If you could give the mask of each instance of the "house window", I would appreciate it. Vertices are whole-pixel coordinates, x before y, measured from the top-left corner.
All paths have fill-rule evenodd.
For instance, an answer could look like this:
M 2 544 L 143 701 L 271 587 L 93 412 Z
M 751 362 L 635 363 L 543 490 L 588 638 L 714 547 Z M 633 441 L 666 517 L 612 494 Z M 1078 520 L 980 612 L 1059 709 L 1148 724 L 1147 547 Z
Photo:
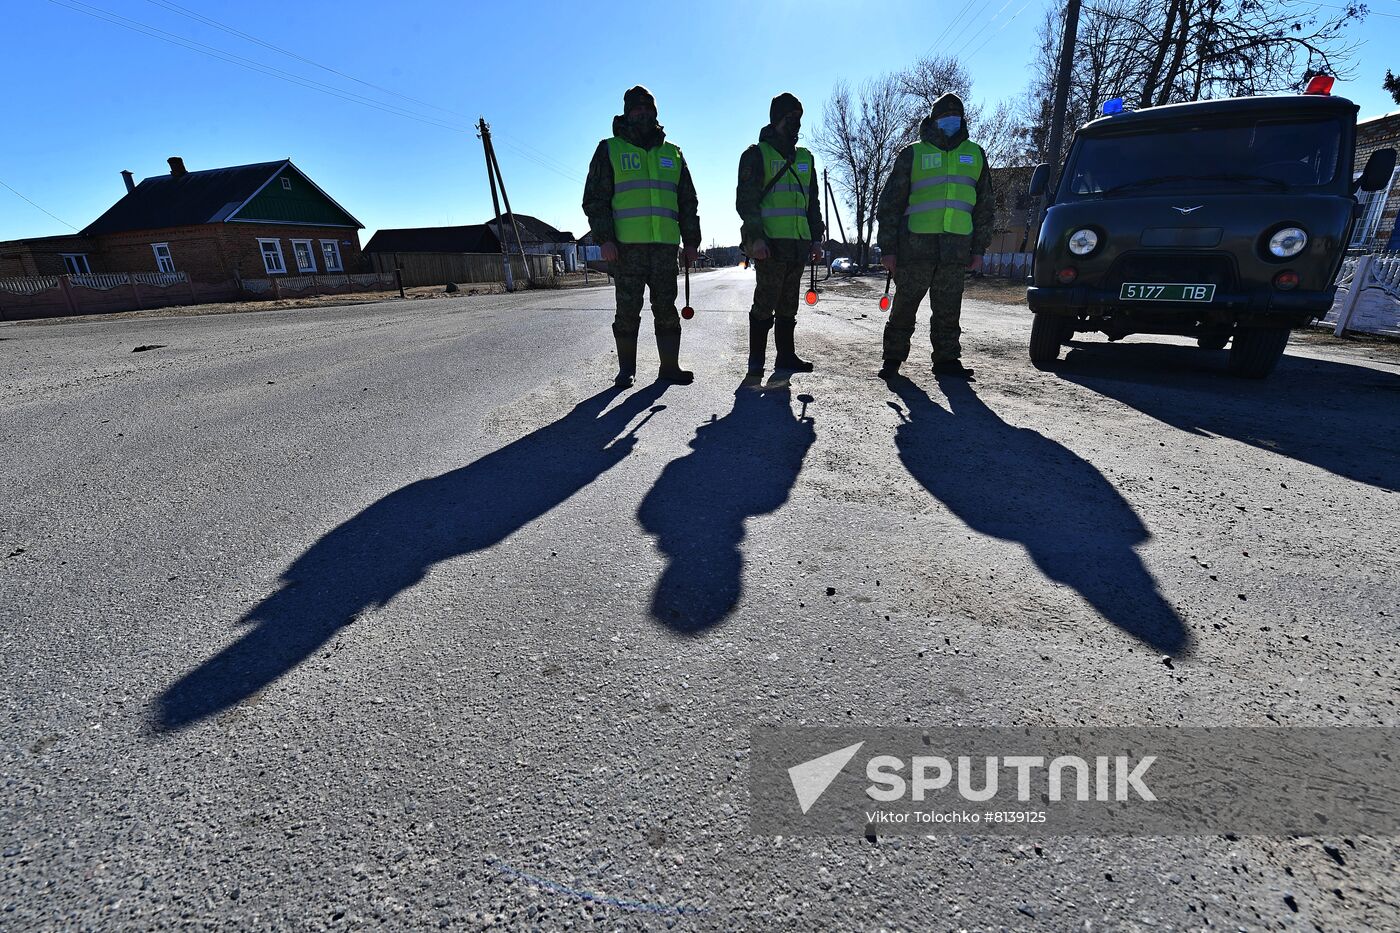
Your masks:
M 283 189 L 287 190 L 291 190 L 292 186 L 290 178 L 284 176 L 281 179 L 281 184 Z
M 316 267 L 313 248 L 311 240 L 291 240 L 299 273 L 316 273 Z
M 72 274 L 86 274 L 91 272 L 87 255 L 83 254 L 65 253 L 62 258 L 67 273 Z
M 1375 192 L 1357 191 L 1357 200 L 1362 212 L 1354 228 L 1349 247 L 1361 249 L 1368 248 L 1376 233 L 1396 176 L 1392 173 L 1392 178 L 1385 188 Z
M 265 268 L 268 274 L 280 274 L 285 273 L 286 269 L 279 240 L 258 238 L 258 240 Z
M 338 242 L 334 240 L 321 240 L 320 243 L 325 267 L 328 272 L 343 272 Z
M 157 243 L 152 245 L 154 255 L 158 272 L 167 273 L 172 273 L 176 271 L 175 266 L 168 243 Z

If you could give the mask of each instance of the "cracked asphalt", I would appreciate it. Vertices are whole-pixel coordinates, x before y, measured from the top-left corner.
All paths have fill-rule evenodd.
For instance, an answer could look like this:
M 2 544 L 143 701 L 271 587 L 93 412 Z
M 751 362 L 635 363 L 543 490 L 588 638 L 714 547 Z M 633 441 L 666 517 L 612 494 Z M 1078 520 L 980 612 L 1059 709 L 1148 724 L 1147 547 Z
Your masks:
M 636 389 L 612 392 L 611 290 L 592 288 L 241 314 L 0 324 L 0 730 L 0 925 L 7 929 L 628 927 L 979 930 L 1397 929 L 1397 843 L 1389 838 L 758 837 L 747 830 L 749 729 L 759 725 L 1396 725 L 1400 354 L 1394 345 L 1299 336 L 1270 381 L 1228 378 L 1223 357 L 1168 338 L 1082 339 L 1055 370 L 1037 371 L 1025 359 L 1030 315 L 1013 305 L 969 298 L 962 314 L 972 384 L 934 380 L 917 343 L 906 382 L 880 382 L 877 292 L 834 288 L 801 317 L 797 340 L 818 371 L 742 388 L 750 273 L 732 269 L 696 275 L 682 358 L 698 375 L 693 387 L 648 385 L 656 354 L 644 338 Z

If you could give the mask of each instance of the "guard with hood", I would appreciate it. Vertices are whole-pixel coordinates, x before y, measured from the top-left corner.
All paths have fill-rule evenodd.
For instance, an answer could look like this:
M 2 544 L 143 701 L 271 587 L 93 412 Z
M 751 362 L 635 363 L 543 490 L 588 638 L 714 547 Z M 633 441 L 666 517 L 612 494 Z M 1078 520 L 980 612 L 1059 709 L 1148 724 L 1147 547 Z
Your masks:
M 884 333 L 882 378 L 894 377 L 908 355 L 919 306 L 926 294 L 930 295 L 933 373 L 971 378 L 972 370 L 962 366 L 959 323 L 965 272 L 980 270 L 981 258 L 993 235 L 994 199 L 985 152 L 968 138 L 963 103 L 955 94 L 945 94 L 936 101 L 929 117 L 921 122 L 918 141 L 901 150 L 878 201 L 879 241 L 884 266 L 895 276 L 896 292 Z
M 664 128 L 658 123 L 655 101 L 649 90 L 639 85 L 625 92 L 623 114 L 613 118 L 613 137 L 601 141 L 591 161 L 581 205 L 615 282 L 616 311 L 613 327 L 619 361 L 616 385 L 629 387 L 635 378 L 637 345 L 644 294 L 649 288 L 660 364 L 659 380 L 683 384 L 691 383 L 694 374 L 679 367 L 681 324 L 677 309 L 677 251 L 683 244 L 688 262 L 696 258 L 701 237 L 697 194 L 681 151 L 666 140 Z
M 774 369 L 809 372 L 814 366 L 796 355 L 794 335 L 803 275 L 807 262 L 821 259 L 819 243 L 824 233 L 814 160 L 810 151 L 797 145 L 803 108 L 796 96 L 784 92 L 771 100 L 769 124 L 760 131 L 758 143 L 747 148 L 740 158 L 735 206 L 742 222 L 740 234 L 745 253 L 754 261 L 756 284 L 749 318 L 750 332 L 749 376 L 756 377 L 762 374 L 766 358 L 768 330 L 774 329 L 777 352 Z

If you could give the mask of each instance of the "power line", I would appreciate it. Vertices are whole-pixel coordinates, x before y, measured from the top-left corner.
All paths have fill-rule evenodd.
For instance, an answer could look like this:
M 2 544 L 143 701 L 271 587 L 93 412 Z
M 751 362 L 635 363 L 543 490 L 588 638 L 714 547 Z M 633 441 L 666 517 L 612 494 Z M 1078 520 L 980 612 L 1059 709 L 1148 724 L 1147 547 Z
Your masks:
M 146 0 L 151 4 L 213 27 L 224 32 L 330 73 L 400 99 L 467 120 L 472 119 L 468 114 L 401 93 L 366 80 L 272 43 L 201 13 L 190 10 L 171 0 Z M 538 165 L 563 176 L 582 183 L 582 179 L 563 165 L 517 137 L 497 130 L 497 134 L 514 140 L 520 145 L 512 147 Z M 533 152 L 533 159 L 521 148 Z
M 929 56 L 936 47 L 950 42 L 952 36 L 956 26 L 978 1 L 976 0 L 968 0 L 936 40 L 928 48 L 923 55 Z M 969 20 L 962 25 L 964 30 L 973 20 Z
M 389 95 L 464 119 L 471 119 L 469 115 L 403 94 L 362 79 L 332 67 L 305 57 L 293 51 L 281 47 L 200 13 L 192 11 L 169 0 L 147 0 L 147 2 L 223 31 L 227 33 L 341 77 Z
M 380 102 L 255 61 L 166 31 L 85 3 L 80 0 L 48 0 L 54 4 L 195 52 L 250 70 L 354 103 L 359 103 L 382 111 L 455 131 L 466 132 L 466 128 L 449 124 L 402 108 Z
M 1027 0 L 1021 7 L 996 30 L 973 51 L 967 57 L 970 59 L 980 52 L 995 36 L 1007 28 L 1030 4 L 1033 0 Z
M 985 22 L 982 25 L 975 33 L 971 35 L 957 51 L 953 56 L 957 57 L 961 56 L 963 51 L 982 35 L 983 32 L 997 20 L 1013 0 L 1006 0 L 993 16 Z
M 353 103 L 455 132 L 470 133 L 470 128 L 369 98 L 226 51 L 77 0 L 48 0 L 53 4 L 140 34 L 252 71 Z M 450 113 L 456 112 L 414 99 L 363 81 L 236 30 L 227 26 L 227 31 L 297 59 L 394 95 Z M 583 182 L 579 176 L 553 164 L 542 152 L 532 155 L 525 150 L 534 148 L 520 140 L 520 145 L 511 145 L 518 153 L 542 168 L 577 182 Z
M 78 228 L 58 217 L 42 207 L 12 187 L 2 180 L 0 180 L 0 185 L 7 189 L 12 193 L 46 215 L 77 232 Z

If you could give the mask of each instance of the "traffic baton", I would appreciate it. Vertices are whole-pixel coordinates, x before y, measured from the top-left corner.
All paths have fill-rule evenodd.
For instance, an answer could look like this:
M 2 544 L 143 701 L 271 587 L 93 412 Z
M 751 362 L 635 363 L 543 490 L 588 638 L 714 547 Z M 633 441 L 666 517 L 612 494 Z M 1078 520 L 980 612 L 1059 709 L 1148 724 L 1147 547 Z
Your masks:
M 814 306 L 818 300 L 818 294 L 816 288 L 816 261 L 810 261 L 810 284 L 805 296 L 805 301 L 808 306 Z
M 689 277 L 690 261 L 687 254 L 684 259 L 684 273 L 685 305 L 680 311 L 682 318 L 689 320 L 693 318 L 695 314 L 695 310 L 690 306 L 690 281 Z
M 889 293 L 890 287 L 892 280 L 892 272 L 887 272 L 887 280 L 884 293 L 879 300 L 879 308 L 883 311 L 888 311 L 891 304 L 891 299 Z

